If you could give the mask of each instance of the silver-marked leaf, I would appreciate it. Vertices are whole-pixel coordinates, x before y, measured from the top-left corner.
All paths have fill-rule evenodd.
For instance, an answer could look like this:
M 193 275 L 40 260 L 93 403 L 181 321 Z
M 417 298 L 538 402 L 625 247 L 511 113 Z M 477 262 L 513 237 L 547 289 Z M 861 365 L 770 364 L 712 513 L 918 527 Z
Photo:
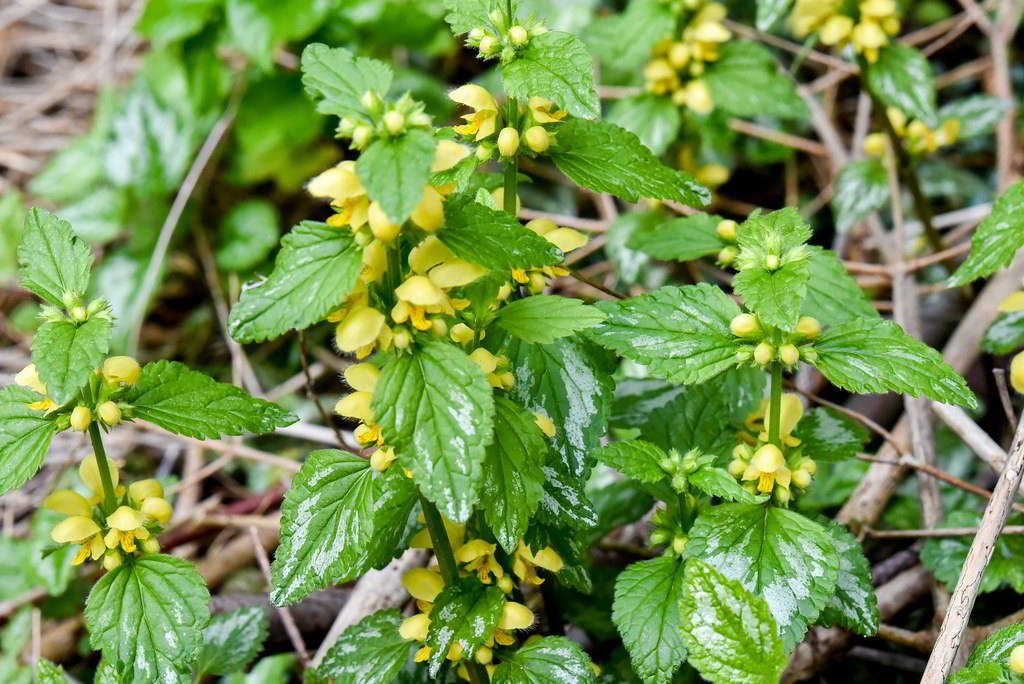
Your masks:
M 402 638 L 398 632 L 403 619 L 397 610 L 383 610 L 366 617 L 358 623 L 347 628 L 327 652 L 321 664 L 307 676 L 307 683 L 325 684 L 347 682 L 363 684 L 391 684 L 401 669 L 409 660 L 417 644 Z
M 835 218 L 837 231 L 846 232 L 856 223 L 883 207 L 889 200 L 888 174 L 885 167 L 879 159 L 871 159 L 848 162 L 839 172 L 831 202 Z
M 476 649 L 492 637 L 498 625 L 506 600 L 501 590 L 495 586 L 485 586 L 474 578 L 468 578 L 446 587 L 436 599 L 430 614 L 430 623 L 425 643 L 432 649 L 428 663 L 431 676 L 436 676 L 450 649 L 454 646 L 460 646 L 462 652 L 468 655 L 475 653 Z
M 931 129 L 937 127 L 938 121 L 935 105 L 936 95 L 932 77 L 932 71 L 927 59 L 921 52 L 907 45 L 898 42 L 888 44 L 879 49 L 877 60 L 867 65 L 866 85 L 884 104 L 900 109 L 911 118 L 918 119 Z
M 801 441 L 802 453 L 818 462 L 834 462 L 853 457 L 863 449 L 871 434 L 858 422 L 828 407 L 817 407 L 804 416 L 798 424 L 796 430 L 796 435 Z
M 708 465 L 701 468 L 687 476 L 688 483 L 705 494 L 721 498 L 726 501 L 733 501 L 741 503 L 754 504 L 762 503 L 768 499 L 766 495 L 756 496 L 744 489 L 735 478 L 722 468 Z
M 196 666 L 196 672 L 218 675 L 226 675 L 242 671 L 259 654 L 268 635 L 269 623 L 267 611 L 263 606 L 256 605 L 213 616 L 203 633 L 203 644 Z
M 578 684 L 594 684 L 596 680 L 590 660 L 577 643 L 563 637 L 549 636 L 534 641 L 520 648 L 496 668 L 491 679 L 492 684 L 550 684 L 554 682 Z
M 735 116 L 747 117 L 768 116 L 796 119 L 807 118 L 807 108 L 798 93 L 793 79 L 780 71 L 773 55 L 767 48 L 751 41 L 733 40 L 721 46 L 719 59 L 708 64 L 703 78 L 710 92 L 713 105 Z
M 839 569 L 835 591 L 819 618 L 818 623 L 825 626 L 839 625 L 864 636 L 874 636 L 878 629 L 880 617 L 878 603 L 872 580 L 871 566 L 864 554 L 860 543 L 842 524 L 822 516 L 817 519 L 828 535 L 839 558 Z
M 954 119 L 959 123 L 959 131 L 958 140 L 962 140 L 991 133 L 997 124 L 1012 108 L 1012 100 L 987 95 L 977 94 L 947 103 L 938 110 L 938 117 L 941 122 Z

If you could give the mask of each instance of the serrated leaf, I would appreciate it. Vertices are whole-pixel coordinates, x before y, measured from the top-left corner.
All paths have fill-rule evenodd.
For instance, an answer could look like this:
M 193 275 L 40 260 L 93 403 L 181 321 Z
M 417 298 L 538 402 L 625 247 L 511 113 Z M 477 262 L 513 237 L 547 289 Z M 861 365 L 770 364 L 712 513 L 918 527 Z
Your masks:
M 655 499 L 649 491 L 651 487 L 632 480 L 609 481 L 610 470 L 605 469 L 589 479 L 585 489 L 588 499 L 592 503 L 597 516 L 597 525 L 586 531 L 582 538 L 585 548 L 589 548 L 614 531 L 624 526 L 638 521 L 651 511 L 655 503 Z M 664 489 L 675 499 L 675 493 L 665 482 Z
M 321 663 L 315 670 L 314 681 L 331 682 L 350 682 L 362 684 L 390 684 L 404 665 L 408 662 L 416 644 L 402 638 L 398 632 L 403 619 L 397 610 L 382 610 L 364 618 L 358 623 L 347 628 L 327 652 Z
M 433 134 L 423 129 L 415 128 L 395 137 L 381 138 L 371 144 L 360 156 L 356 164 L 357 174 L 369 197 L 378 202 L 392 221 L 402 224 L 420 202 L 429 179 L 436 146 L 436 141 Z
M 579 185 L 592 190 L 610 193 L 629 201 L 637 201 L 642 197 L 677 201 L 695 207 L 705 206 L 710 200 L 710 192 L 687 173 L 666 166 L 653 155 L 634 134 L 612 123 L 579 119 L 569 119 L 558 126 L 556 145 L 548 153 L 556 167 Z
M 63 668 L 45 659 L 41 659 L 37 661 L 35 671 L 35 680 L 36 684 L 66 684 L 67 680 L 64 673 Z
M 597 446 L 606 429 L 605 423 L 614 393 L 614 383 L 608 371 L 597 362 L 594 349 L 580 339 L 565 337 L 545 345 L 527 343 L 510 336 L 500 339 L 488 336 L 489 350 L 507 357 L 517 383 L 508 393 L 518 404 L 530 412 L 543 414 L 554 423 L 557 432 L 550 442 L 568 471 L 582 477 L 587 468 L 589 452 Z
M 621 442 L 613 442 L 594 451 L 593 456 L 599 461 L 617 470 L 628 477 L 646 483 L 656 483 L 669 476 L 660 466 L 661 461 L 667 457 L 666 452 L 658 446 L 642 440 L 632 440 Z
M 301 223 L 283 238 L 271 275 L 266 279 L 242 289 L 240 300 L 231 311 L 228 329 L 233 338 L 242 343 L 258 342 L 277 337 L 291 330 L 302 329 L 322 320 L 333 310 L 340 306 L 355 285 L 362 266 L 362 250 L 355 242 L 351 233 L 319 223 L 306 221 Z
M 80 325 L 68 320 L 49 321 L 40 326 L 32 342 L 32 356 L 40 379 L 46 386 L 48 395 L 56 401 L 58 405 L 63 405 L 75 396 L 87 382 L 89 377 L 101 364 L 108 352 L 111 334 L 111 321 L 106 317 L 94 316 Z
M 317 102 L 317 111 L 323 114 L 331 114 L 341 117 L 348 116 L 367 117 L 366 111 L 359 99 L 368 91 L 372 91 L 381 96 L 386 95 L 392 80 L 392 71 L 384 62 L 364 57 L 354 57 L 350 51 L 344 48 L 331 48 L 321 43 L 311 43 L 304 48 L 301 59 L 302 82 L 309 96 Z
M 561 263 L 564 256 L 558 248 L 539 235 L 521 225 L 515 217 L 475 201 L 469 193 L 447 199 L 445 206 L 445 225 L 436 236 L 459 257 L 489 269 L 504 271 L 549 266 Z
M 467 578 L 448 586 L 437 596 L 430 614 L 430 623 L 425 643 L 431 650 L 429 665 L 431 676 L 436 676 L 450 649 L 454 646 L 461 646 L 461 653 L 472 654 L 492 636 L 497 628 L 506 600 L 501 590 L 495 586 L 485 586 L 474 578 Z
M 898 392 L 915 396 L 925 396 L 940 402 L 971 407 L 977 406 L 977 401 L 963 378 L 948 366 L 936 350 L 905 334 L 897 324 L 886 320 L 854 319 L 827 329 L 813 345 L 818 357 L 813 363 L 832 383 L 849 391 L 860 393 Z
M 501 73 L 506 93 L 510 96 L 526 100 L 531 97 L 542 97 L 551 101 L 574 116 L 593 120 L 600 116 L 601 110 L 593 74 L 593 65 L 591 56 L 584 44 L 573 34 L 556 31 L 549 31 L 540 35 L 531 37 L 526 46 L 517 53 L 515 57 L 501 66 Z
M 540 504 L 538 516 L 541 520 L 555 526 L 568 527 L 578 530 L 589 530 L 598 524 L 597 514 L 587 494 L 585 477 L 581 474 L 570 472 L 561 457 L 551 452 L 543 469 L 544 475 L 544 493 Z
M 203 643 L 195 669 L 199 673 L 218 675 L 226 675 L 242 671 L 259 654 L 268 635 L 269 623 L 266 609 L 262 606 L 256 605 L 213 616 L 203 633 Z
M 1024 539 L 1019 535 L 1001 535 L 997 540 L 990 560 L 981 581 L 980 593 L 994 592 L 1007 584 L 1019 593 L 1024 591 Z M 920 550 L 920 560 L 935 576 L 952 590 L 956 585 L 973 539 L 973 535 L 927 539 Z M 941 523 L 940 527 L 977 527 L 982 519 L 977 512 L 965 510 L 950 512 Z
M 606 120 L 635 134 L 646 148 L 656 155 L 662 155 L 677 138 L 682 121 L 679 108 L 669 98 L 650 94 L 645 94 L 615 100 L 607 113 Z
M 1008 354 L 1024 346 L 1024 311 L 1016 311 L 1000 315 L 987 329 L 981 343 L 982 350 L 988 353 L 1000 355 Z
M 627 242 L 629 248 L 641 251 L 658 259 L 688 261 L 716 254 L 728 244 L 717 235 L 716 228 L 721 219 L 713 214 L 698 213 L 691 216 L 683 217 L 656 224 L 642 225 L 634 231 Z
M 397 357 L 384 366 L 374 393 L 372 408 L 386 443 L 394 445 L 401 458 L 401 465 L 410 470 L 423 495 L 438 506 L 447 518 L 455 522 L 463 522 L 468 519 L 478 498 L 485 448 L 493 439 L 494 402 L 491 388 L 479 367 L 460 349 L 440 341 L 429 341 L 411 353 Z
M 737 227 L 737 244 L 741 250 L 759 250 L 780 255 L 807 242 L 812 237 L 812 229 L 795 208 L 789 207 L 776 211 L 753 215 Z
M 802 119 L 807 117 L 807 108 L 797 92 L 795 84 L 790 77 L 780 72 L 771 52 L 756 43 L 741 40 L 728 42 L 722 45 L 719 60 L 709 63 L 703 78 L 710 92 L 713 105 L 733 115 L 744 117 L 773 116 L 784 118 Z
M 609 315 L 605 321 L 588 332 L 588 337 L 600 345 L 647 366 L 650 374 L 676 383 L 699 384 L 736 365 L 736 341 L 729 328 L 731 321 L 741 310 L 720 288 L 704 283 L 679 287 L 663 287 L 651 293 L 619 302 L 598 305 Z
M 24 387 L 9 385 L 0 389 L 0 495 L 19 487 L 31 478 L 39 469 L 47 453 L 56 430 L 56 423 L 41 411 L 28 408 L 29 404 L 42 400 L 40 395 Z
M 565 297 L 540 294 L 513 301 L 500 309 L 496 318 L 496 324 L 507 332 L 526 342 L 546 344 L 555 340 L 595 326 L 606 318 L 606 314 L 595 307 L 586 305 L 580 300 Z
M 215 439 L 225 435 L 264 434 L 296 422 L 298 417 L 274 403 L 254 398 L 235 386 L 218 382 L 177 362 L 159 361 L 144 365 L 139 383 L 128 390 L 123 400 L 132 406 L 132 417 L 150 422 L 174 433 L 201 439 Z
M 273 54 L 275 47 L 288 40 L 304 38 L 321 24 L 329 13 L 337 8 L 334 0 L 227 0 L 225 11 L 228 34 L 232 43 L 244 54 L 248 56 L 265 71 L 270 72 L 273 66 Z
M 353 454 L 336 450 L 321 450 L 313 453 L 305 463 L 286 494 L 282 507 L 281 542 L 276 552 L 272 568 L 273 577 L 271 599 L 275 605 L 288 605 L 319 589 L 335 583 L 339 575 L 347 570 L 345 561 L 357 557 L 371 542 L 373 531 L 373 472 L 368 461 Z
M 590 666 L 590 659 L 577 644 L 563 637 L 550 636 L 538 639 L 518 649 L 509 658 L 504 658 L 495 670 L 491 680 L 492 684 L 549 684 L 553 682 L 572 682 L 572 684 L 595 684 L 595 675 Z
M 819 462 L 834 462 L 851 458 L 861 451 L 871 435 L 859 422 L 828 407 L 818 407 L 809 412 L 797 425 L 795 436 L 801 440 L 801 447 L 803 454 Z
M 836 231 L 845 232 L 856 223 L 885 206 L 889 199 L 888 175 L 882 161 L 875 159 L 848 162 L 839 172 L 831 202 L 836 222 Z
M 596 18 L 583 30 L 583 38 L 594 53 L 600 58 L 603 76 L 604 82 L 623 82 L 635 78 L 649 59 L 655 44 L 672 34 L 675 16 L 671 7 L 658 0 L 631 0 L 622 13 L 611 13 Z
M 63 294 L 67 292 L 80 296 L 85 294 L 88 288 L 93 257 L 85 243 L 74 235 L 69 223 L 42 209 L 33 207 L 26 217 L 22 241 L 18 249 L 20 285 L 57 307 L 64 307 Z
M 775 270 L 769 270 L 765 268 L 748 268 L 737 273 L 733 280 L 734 291 L 742 297 L 747 308 L 756 313 L 759 319 L 769 325 L 791 330 L 795 327 L 801 312 L 810 276 L 810 269 L 807 260 L 787 264 Z
M 1017 679 L 1010 674 L 1006 666 L 1001 663 L 990 662 L 964 668 L 954 673 L 948 684 L 1017 684 Z
M 900 109 L 911 118 L 919 120 L 931 129 L 937 127 L 938 121 L 935 105 L 936 95 L 932 78 L 932 71 L 927 59 L 920 51 L 901 43 L 891 43 L 881 47 L 876 62 L 867 64 L 866 85 L 884 104 Z
M 487 26 L 491 23 L 489 15 L 490 11 L 496 7 L 494 0 L 444 0 L 444 5 L 447 11 L 445 18 L 452 30 L 457 35 L 467 33 L 474 28 Z M 513 1 L 513 14 L 517 10 L 518 0 Z M 500 8 L 504 10 L 504 5 Z
M 768 31 L 784 16 L 788 13 L 793 3 L 793 0 L 757 0 L 756 27 L 762 31 Z
M 756 593 L 748 593 L 743 584 L 730 580 L 728 575 L 718 572 L 711 564 L 691 559 L 686 565 L 682 605 L 682 635 L 689 651 L 688 662 L 699 670 L 701 676 L 715 684 L 777 684 L 786 663 L 783 641 L 777 636 L 777 629 L 770 606 Z
M 1009 264 L 1019 248 L 1024 245 L 1024 181 L 1020 181 L 1010 187 L 994 202 L 991 215 L 984 219 L 974 232 L 971 251 L 967 259 L 948 280 L 949 287 L 956 287 L 990 275 L 999 269 Z
M 209 619 L 209 594 L 203 581 L 190 562 L 163 554 L 147 554 L 129 561 L 103 576 L 92 589 L 86 602 L 85 619 L 93 648 L 100 649 L 109 660 L 123 664 L 125 677 L 133 681 L 187 682 L 191 680 L 191 667 L 198 655 L 202 642 L 203 630 Z
M 487 503 L 483 510 L 485 520 L 498 541 L 508 554 L 514 553 L 544 495 L 544 455 L 548 448 L 543 434 L 536 424 L 532 415 L 507 398 L 499 397 L 495 399 L 494 441 L 487 449 L 483 467 L 481 496 Z
M 829 536 L 839 560 L 839 570 L 834 593 L 818 619 L 818 623 L 827 627 L 838 625 L 864 636 L 874 636 L 878 629 L 880 617 L 877 597 L 873 586 L 871 564 L 864 555 L 860 542 L 842 524 L 820 516 L 818 521 Z
M 1005 663 L 1015 647 L 1024 644 L 1024 622 L 1020 622 L 1002 629 L 992 634 L 975 646 L 967 662 L 969 666 L 973 666 L 990 662 Z
M 879 314 L 858 284 L 848 272 L 834 252 L 815 246 L 807 246 L 810 253 L 809 263 L 810 273 L 802 314 L 812 316 L 823 322 L 835 324 L 858 318 L 881 318 Z
M 977 94 L 950 102 L 942 106 L 937 113 L 940 122 L 956 119 L 960 126 L 958 140 L 962 140 L 991 133 L 997 124 L 1012 108 L 1012 102 L 1007 99 L 987 95 Z
M 706 466 L 687 476 L 688 483 L 703 493 L 720 498 L 726 501 L 731 501 L 748 504 L 760 504 L 767 500 L 768 496 L 755 496 L 743 488 L 735 478 L 722 468 Z
M 695 448 L 704 453 L 713 454 L 731 452 L 735 436 L 730 426 L 747 418 L 745 413 L 737 420 L 735 399 L 738 393 L 731 390 L 727 374 L 736 371 L 728 371 L 699 386 L 691 386 L 662 405 L 652 409 L 640 426 L 640 436 L 666 450 L 675 449 L 681 454 Z
M 685 552 L 687 559 L 698 559 L 718 568 L 730 579 L 739 580 L 747 591 L 764 598 L 776 622 L 787 652 L 802 639 L 807 627 L 815 621 L 832 596 L 838 577 L 839 559 L 827 534 L 821 526 L 795 512 L 767 505 L 723 504 L 704 511 L 691 528 Z
M 628 651 L 635 671 L 646 684 L 668 684 L 687 655 L 680 626 L 681 622 L 680 601 L 682 597 L 684 563 L 677 557 L 663 556 L 633 564 L 616 578 L 612 619 L 622 635 L 622 640 Z

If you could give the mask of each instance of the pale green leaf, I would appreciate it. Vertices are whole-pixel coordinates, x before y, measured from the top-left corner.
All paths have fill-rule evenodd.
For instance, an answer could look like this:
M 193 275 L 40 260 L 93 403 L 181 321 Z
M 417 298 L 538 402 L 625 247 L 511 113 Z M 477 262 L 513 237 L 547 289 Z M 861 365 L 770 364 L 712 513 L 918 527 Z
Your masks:
M 320 43 L 311 43 L 303 49 L 301 60 L 302 82 L 309 96 L 317 102 L 317 111 L 323 114 L 332 114 L 340 117 L 349 116 L 368 117 L 360 99 L 368 90 L 382 96 L 386 94 L 392 81 L 392 70 L 382 62 L 364 57 L 354 57 L 350 51 L 344 48 L 332 48 Z
M 798 119 L 807 118 L 807 108 L 797 92 L 795 83 L 787 74 L 780 73 L 772 53 L 757 43 L 735 39 L 721 46 L 719 59 L 708 64 L 704 79 L 711 94 L 713 105 L 732 115 L 746 117 L 769 116 Z
M 884 104 L 895 107 L 903 111 L 908 117 L 922 121 L 927 127 L 934 128 L 939 124 L 935 106 L 936 95 L 932 77 L 932 71 L 927 59 L 920 51 L 901 43 L 889 43 L 881 48 L 876 61 L 867 65 L 866 85 Z
M 755 504 L 762 503 L 767 500 L 768 496 L 755 496 L 743 488 L 736 479 L 723 468 L 710 466 L 705 466 L 687 476 L 688 483 L 705 494 L 723 499 L 723 500 L 749 504 Z
M 1012 102 L 1007 99 L 987 95 L 977 94 L 950 102 L 942 106 L 937 113 L 940 122 L 955 119 L 959 124 L 959 131 L 958 140 L 962 140 L 991 133 L 997 124 L 1012 108 Z
M 87 196 L 103 181 L 105 137 L 95 132 L 90 132 L 76 139 L 65 146 L 48 160 L 45 166 L 32 177 L 28 184 L 28 190 L 32 195 L 58 202 L 70 202 Z M 153 5 L 152 1 L 146 6 Z
M 800 315 L 810 276 L 810 269 L 807 260 L 785 264 L 780 268 L 773 270 L 758 267 L 743 269 L 733 279 L 733 290 L 742 297 L 745 306 L 757 315 L 762 322 L 788 331 L 795 327 Z
M 671 6 L 659 0 L 631 0 L 622 13 L 610 13 L 596 18 L 583 30 L 583 38 L 601 61 L 603 83 L 626 82 L 637 77 L 651 56 L 653 49 L 658 42 L 672 35 L 675 17 Z
M 28 408 L 28 404 L 42 400 L 41 396 L 24 387 L 10 385 L 0 389 L 0 495 L 19 487 L 37 472 L 47 453 L 56 430 L 56 423 L 41 411 Z
M 233 338 L 241 342 L 257 342 L 280 336 L 289 330 L 302 329 L 322 320 L 343 303 L 355 284 L 362 265 L 362 251 L 356 244 L 350 232 L 313 222 L 302 222 L 284 237 L 271 275 L 266 279 L 243 289 L 239 301 L 231 312 L 228 328 Z
M 846 232 L 856 223 L 883 207 L 889 200 L 888 174 L 882 162 L 875 159 L 848 162 L 839 172 L 831 202 L 835 218 L 837 231 Z
M 425 129 L 413 128 L 398 136 L 382 138 L 375 141 L 360 155 L 356 165 L 357 174 L 370 199 L 378 202 L 391 220 L 400 224 L 405 221 L 420 202 L 430 176 L 430 168 L 433 161 L 436 144 L 434 136 Z
M 444 5 L 447 11 L 445 18 L 454 33 L 458 35 L 467 33 L 474 28 L 483 28 L 491 25 L 489 14 L 491 10 L 498 7 L 497 0 L 444 0 Z M 518 5 L 518 0 L 513 1 L 513 13 Z M 500 9 L 505 10 L 504 0 L 501 0 L 502 4 Z
M 91 266 L 93 258 L 87 246 L 73 234 L 69 223 L 42 209 L 32 207 L 26 218 L 23 238 L 18 250 L 18 261 L 20 265 L 20 284 L 53 305 L 63 307 L 63 296 L 65 292 L 82 297 L 88 289 Z
M 467 656 L 476 652 L 477 648 L 491 638 L 497 628 L 506 600 L 501 590 L 496 586 L 485 586 L 474 578 L 465 578 L 445 588 L 436 599 L 430 614 L 430 623 L 425 643 L 432 649 L 428 662 L 431 676 L 436 676 L 450 649 L 457 644 Z
M 46 386 L 47 394 L 62 406 L 81 391 L 90 376 L 101 364 L 108 352 L 111 334 L 111 321 L 107 317 L 93 316 L 81 324 L 66 320 L 49 321 L 40 326 L 32 342 L 32 356 L 40 379 Z
M 593 61 L 586 47 L 575 35 L 558 31 L 549 31 L 538 36 L 530 37 L 528 44 L 516 54 L 514 58 L 502 65 L 501 73 L 506 93 L 510 96 L 526 100 L 531 97 L 542 97 L 549 100 L 575 117 L 594 119 L 600 117 L 600 105 L 593 74 Z
M 328 650 L 321 663 L 313 673 L 307 675 L 307 682 L 349 682 L 363 684 L 391 684 L 403 666 L 407 663 L 418 644 L 400 637 L 399 628 L 403 619 L 397 610 L 377 611 L 347 628 Z
M 656 224 L 641 224 L 632 234 L 627 242 L 629 248 L 638 250 L 662 260 L 670 260 L 688 261 L 716 254 L 728 244 L 717 235 L 716 229 L 721 217 L 704 213 L 697 213 L 690 216 L 675 219 Z
M 677 138 L 682 121 L 679 108 L 668 97 L 645 94 L 616 100 L 607 112 L 606 120 L 635 134 L 646 147 L 655 155 L 662 155 Z
M 793 0 L 757 0 L 757 8 L 756 25 L 759 30 L 764 31 L 768 31 L 784 16 L 788 13 L 793 3 Z
M 268 635 L 269 623 L 266 608 L 257 604 L 229 612 L 215 615 L 205 629 L 203 635 L 203 643 L 196 666 L 196 671 L 204 674 L 226 675 L 243 670 L 259 654 Z
M 1011 674 L 1003 663 L 989 662 L 963 668 L 954 673 L 948 684 L 1017 684 L 1019 680 Z
M 296 422 L 297 417 L 274 403 L 254 398 L 235 386 L 218 382 L 177 362 L 159 361 L 144 365 L 139 383 L 128 390 L 122 401 L 131 406 L 131 417 L 151 422 L 174 433 L 201 439 L 215 439 L 225 435 L 264 434 Z
M 66 684 L 67 680 L 64 673 L 63 668 L 45 659 L 41 659 L 36 663 L 35 676 L 35 680 L 36 684 Z
M 999 269 L 1009 264 L 1019 248 L 1024 245 L 1024 181 L 1020 181 L 1010 187 L 994 202 L 991 215 L 984 219 L 975 231 L 972 240 L 972 248 L 968 258 L 948 280 L 949 287 L 956 287 L 990 275 Z
M 541 294 L 513 301 L 499 310 L 495 323 L 507 332 L 527 342 L 546 344 L 555 340 L 595 326 L 606 318 L 604 312 L 579 300 L 565 297 Z
M 621 442 L 613 442 L 594 451 L 593 455 L 595 459 L 617 470 L 628 477 L 646 483 L 656 483 L 667 477 L 668 473 L 660 465 L 663 459 L 668 458 L 666 452 L 658 446 L 642 440 L 632 440 Z
M 218 244 L 215 254 L 217 265 L 224 270 L 239 272 L 248 271 L 263 262 L 277 245 L 280 231 L 278 211 L 272 202 L 262 199 L 249 199 L 237 204 L 223 217 L 218 237 Z
M 595 684 L 595 675 L 590 666 L 590 660 L 578 644 L 563 637 L 549 636 L 537 640 L 516 650 L 514 654 L 502 661 L 495 670 L 491 680 L 492 684 L 550 684 L 554 682 L 578 684 Z
M 465 260 L 493 270 L 503 270 L 535 268 L 562 263 L 564 256 L 558 248 L 539 235 L 521 225 L 515 217 L 505 212 L 484 205 L 474 200 L 468 192 L 448 199 L 445 203 L 445 226 L 437 233 L 437 237 L 458 256 Z
M 137 29 L 140 34 L 158 44 L 164 44 L 178 41 L 198 33 L 213 16 L 217 8 L 221 5 L 223 0 L 148 0 L 138 24 Z

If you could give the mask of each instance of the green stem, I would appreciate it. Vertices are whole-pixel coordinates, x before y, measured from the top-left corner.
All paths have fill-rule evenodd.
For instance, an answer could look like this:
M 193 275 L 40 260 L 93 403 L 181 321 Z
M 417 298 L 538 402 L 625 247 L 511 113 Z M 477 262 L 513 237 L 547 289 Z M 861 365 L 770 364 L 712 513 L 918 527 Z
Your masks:
M 89 426 L 89 433 L 104 492 L 103 512 L 109 515 L 115 510 L 117 504 L 115 491 L 108 464 L 106 453 L 103 444 L 98 424 L 94 419 Z
M 420 493 L 420 502 L 428 532 L 444 583 L 448 586 L 456 582 L 459 576 L 458 568 L 442 517 L 436 506 Z M 466 664 L 469 677 L 472 684 L 486 684 L 489 680 L 486 670 L 472 659 L 475 654 L 466 654 Z
M 780 436 L 782 388 L 783 382 L 783 365 L 779 362 L 773 362 L 771 368 L 771 390 L 768 432 L 770 442 L 781 449 L 782 446 Z
M 518 155 L 505 159 L 504 176 L 504 186 L 503 211 L 517 217 L 517 192 L 518 170 Z M 506 126 L 515 127 L 517 115 L 517 107 L 514 98 L 509 97 L 507 103 Z
M 394 292 L 402 283 L 402 271 L 400 249 L 397 239 L 394 244 L 386 247 L 387 261 L 387 291 L 391 294 L 392 298 L 391 305 L 395 305 L 394 296 Z

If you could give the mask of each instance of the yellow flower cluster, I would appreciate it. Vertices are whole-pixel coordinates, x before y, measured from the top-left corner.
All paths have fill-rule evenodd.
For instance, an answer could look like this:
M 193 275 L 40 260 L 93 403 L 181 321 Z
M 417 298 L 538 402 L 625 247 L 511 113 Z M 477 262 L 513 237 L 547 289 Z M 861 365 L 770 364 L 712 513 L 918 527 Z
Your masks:
M 944 120 L 937 130 L 932 130 L 919 120 L 911 120 L 908 124 L 906 115 L 898 108 L 888 107 L 886 114 L 896 133 L 904 140 L 907 151 L 913 154 L 933 153 L 939 149 L 954 144 L 960 138 L 960 120 L 955 118 Z M 886 134 L 880 132 L 867 135 L 864 141 L 864 150 L 867 155 L 874 157 L 883 157 L 887 148 Z
M 744 482 L 756 483 L 752 489 L 758 493 L 773 494 L 780 503 L 786 503 L 791 499 L 790 484 L 803 489 L 808 488 L 817 465 L 813 460 L 794 453 L 792 460 L 796 463 L 790 463 L 780 447 L 768 442 L 767 427 L 771 420 L 770 402 L 766 399 L 757 410 L 746 417 L 745 428 L 750 432 L 741 432 L 740 437 L 744 442 L 734 448 L 732 461 L 728 467 L 730 474 Z M 801 440 L 792 434 L 803 415 L 803 403 L 798 395 L 786 393 L 782 398 L 780 413 L 780 441 L 787 450 L 794 450 L 801 445 Z
M 837 0 L 797 0 L 789 19 L 791 28 L 797 37 L 802 38 L 816 31 L 819 39 L 824 45 L 843 47 L 852 44 L 856 52 L 863 55 L 868 62 L 873 63 L 877 60 L 879 50 L 889 42 L 889 38 L 898 34 L 900 30 L 899 7 L 894 0 L 865 0 L 859 4 L 859 21 L 840 12 L 843 4 Z
M 98 372 L 104 380 L 105 385 L 101 392 L 99 404 L 95 407 L 95 413 L 103 425 L 111 427 L 120 423 L 122 419 L 121 407 L 115 402 L 107 398 L 120 389 L 137 383 L 141 375 L 141 368 L 135 359 L 127 356 L 107 357 Z M 14 383 L 32 390 L 43 397 L 41 400 L 29 403 L 27 408 L 48 412 L 59 408 L 55 400 L 48 396 L 47 386 L 40 379 L 35 364 L 29 364 L 14 377 Z M 82 403 L 73 407 L 68 417 L 67 426 L 74 430 L 81 431 L 87 430 L 91 424 L 94 416 L 94 409 Z
M 685 106 L 699 114 L 707 114 L 714 108 L 711 94 L 703 78 L 706 63 L 717 61 L 720 55 L 719 46 L 730 39 L 732 34 L 723 24 L 727 11 L 725 5 L 715 2 L 709 2 L 700 7 L 689 20 L 679 40 L 664 40 L 654 47 L 653 59 L 644 68 L 644 75 L 647 91 L 657 95 L 670 95 L 677 106 Z
M 718 187 L 728 181 L 731 175 L 729 168 L 722 164 L 716 162 L 708 163 L 702 163 L 698 161 L 698 147 L 691 143 L 684 143 L 679 146 L 676 156 L 676 164 L 678 168 L 691 174 L 702 184 L 713 189 Z
M 519 152 L 521 142 L 525 142 L 528 149 L 537 154 L 545 152 L 555 140 L 555 136 L 546 126 L 556 124 L 566 117 L 568 113 L 556 109 L 551 101 L 540 97 L 531 97 L 528 101 L 528 116 L 520 127 L 513 127 L 509 121 L 498 133 L 499 117 L 499 107 L 493 95 L 483 87 L 473 84 L 467 84 L 452 91 L 448 97 L 454 101 L 470 108 L 472 112 L 462 116 L 465 123 L 454 127 L 453 130 L 479 144 L 476 152 L 479 160 L 485 161 L 493 155 L 494 144 L 487 140 L 498 131 L 497 148 L 502 157 L 511 157 Z
M 589 239 L 585 234 L 570 228 L 557 226 L 551 219 L 533 219 L 526 224 L 527 228 L 544 238 L 563 252 L 567 254 L 586 245 Z M 512 277 L 515 282 L 522 285 L 527 285 L 532 293 L 536 294 L 542 292 L 546 285 L 546 278 L 560 277 L 569 275 L 570 271 L 562 266 L 550 266 L 537 269 L 512 269 Z
M 81 548 L 72 561 L 76 566 L 88 559 L 95 561 L 102 557 L 105 569 L 112 570 L 123 562 L 123 554 L 134 554 L 138 549 L 136 541 L 141 542 L 142 550 L 147 553 L 158 553 L 160 548 L 154 534 L 172 518 L 172 507 L 164 497 L 162 486 L 154 479 L 141 480 L 130 485 L 127 489 L 119 484 L 119 472 L 115 465 L 107 459 L 107 465 L 120 505 L 106 516 L 98 506 L 104 499 L 104 491 L 95 453 L 86 458 L 79 467 L 79 476 L 93 495 L 89 499 L 72 490 L 61 490 L 51 493 L 44 501 L 44 508 L 64 514 L 67 518 L 55 526 L 51 533 L 52 540 L 59 544 L 79 544 Z

